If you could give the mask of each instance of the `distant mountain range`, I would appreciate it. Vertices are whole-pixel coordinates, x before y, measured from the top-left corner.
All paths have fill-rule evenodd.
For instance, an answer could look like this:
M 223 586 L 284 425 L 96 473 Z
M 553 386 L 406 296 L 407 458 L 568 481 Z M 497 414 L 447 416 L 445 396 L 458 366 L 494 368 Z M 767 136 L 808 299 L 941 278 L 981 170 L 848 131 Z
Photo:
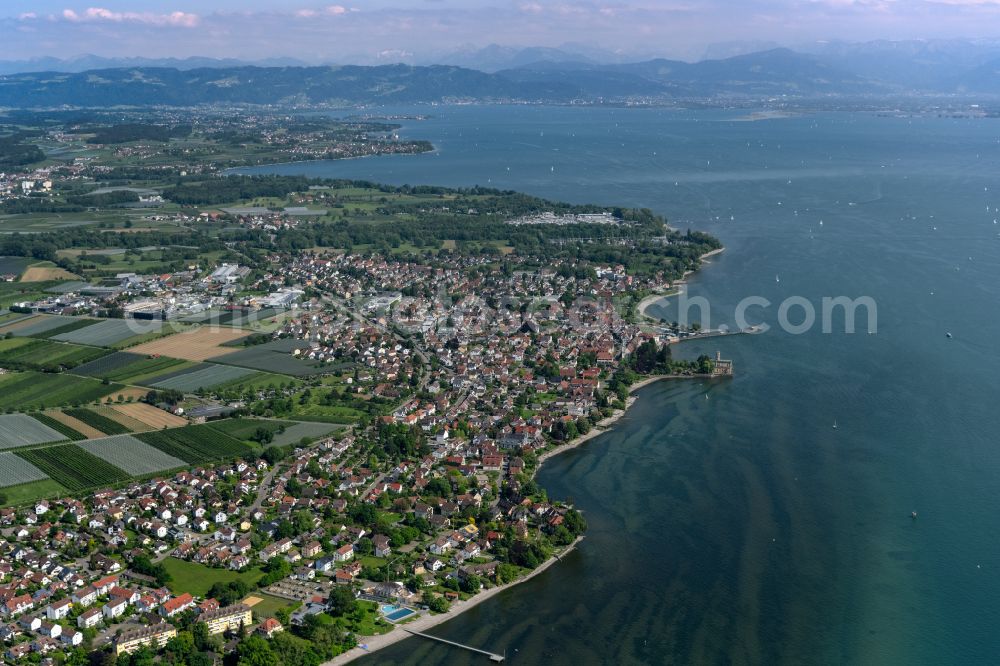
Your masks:
M 0 76 L 0 107 L 193 105 L 219 103 L 277 104 L 399 104 L 464 100 L 477 101 L 516 100 L 562 103 L 570 102 L 784 95 L 804 97 L 939 93 L 1000 94 L 1000 44 L 952 42 L 878 42 L 848 45 L 835 43 L 812 45 L 810 54 L 781 48 L 694 63 L 662 59 L 630 63 L 610 63 L 561 49 L 509 50 L 499 47 L 475 51 L 466 61 L 518 64 L 491 72 L 451 64 L 350 66 L 303 66 L 296 62 L 241 63 L 203 59 L 164 62 L 137 59 L 133 64 L 73 71 L 33 71 Z

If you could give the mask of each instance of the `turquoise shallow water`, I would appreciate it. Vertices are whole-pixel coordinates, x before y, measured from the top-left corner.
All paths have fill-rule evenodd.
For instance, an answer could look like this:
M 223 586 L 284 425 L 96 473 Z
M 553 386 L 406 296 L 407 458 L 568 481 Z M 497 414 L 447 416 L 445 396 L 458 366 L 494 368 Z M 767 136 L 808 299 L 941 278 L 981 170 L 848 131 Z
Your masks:
M 273 171 L 407 183 L 486 184 L 572 201 L 649 206 L 678 225 L 720 235 L 728 250 L 692 279 L 690 293 L 710 300 L 712 324 L 731 323 L 739 299 L 760 295 L 774 305 L 750 310 L 750 320 L 776 323 L 778 302 L 799 295 L 819 307 L 822 296 L 871 296 L 878 305 L 877 335 L 843 333 L 843 318 L 834 318 L 834 331 L 733 337 L 681 346 L 682 356 L 720 350 L 735 361 L 737 377 L 726 382 L 666 382 L 643 389 L 635 407 L 615 430 L 547 463 L 539 478 L 555 497 L 571 497 L 586 513 L 592 529 L 576 552 L 538 577 L 435 629 L 436 634 L 506 653 L 513 664 L 671 663 L 908 664 L 993 663 L 1000 657 L 1000 541 L 997 532 L 999 473 L 996 334 L 1000 291 L 1000 123 L 991 120 L 899 119 L 846 114 L 734 123 L 735 112 L 446 106 L 429 121 L 408 123 L 402 135 L 433 140 L 436 154 L 269 167 Z M 367 659 L 373 663 L 447 664 L 479 662 L 470 655 L 411 639 Z M 666 304 L 661 315 L 676 320 L 676 304 Z

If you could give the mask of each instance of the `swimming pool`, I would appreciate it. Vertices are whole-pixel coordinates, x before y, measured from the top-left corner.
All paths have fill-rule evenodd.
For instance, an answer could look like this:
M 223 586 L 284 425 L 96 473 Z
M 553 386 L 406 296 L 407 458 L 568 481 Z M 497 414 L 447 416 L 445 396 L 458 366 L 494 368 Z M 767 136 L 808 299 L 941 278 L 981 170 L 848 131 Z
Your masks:
M 390 605 L 383 605 L 381 609 L 385 619 L 391 622 L 397 622 L 411 616 L 416 614 L 416 611 L 409 608 L 401 607 L 397 607 Z

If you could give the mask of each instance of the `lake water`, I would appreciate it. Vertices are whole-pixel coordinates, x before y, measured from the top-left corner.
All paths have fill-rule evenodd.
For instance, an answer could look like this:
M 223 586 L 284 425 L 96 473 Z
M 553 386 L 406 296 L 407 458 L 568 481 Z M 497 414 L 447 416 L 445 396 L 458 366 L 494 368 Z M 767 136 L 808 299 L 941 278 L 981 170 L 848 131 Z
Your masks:
M 751 309 L 749 319 L 776 324 L 778 303 L 793 295 L 819 307 L 822 296 L 870 296 L 877 304 L 877 335 L 869 335 L 863 317 L 854 336 L 843 333 L 843 317 L 834 319 L 834 332 L 793 335 L 780 331 L 684 344 L 674 352 L 684 356 L 718 350 L 736 362 L 732 381 L 670 381 L 649 387 L 615 430 L 546 463 L 539 479 L 554 497 L 570 498 L 585 511 L 592 529 L 576 551 L 550 570 L 434 630 L 436 634 L 506 654 L 510 663 L 561 665 L 694 663 L 881 664 L 995 663 L 1000 657 L 1000 539 L 997 534 L 1000 487 L 997 332 L 1000 273 L 1000 120 L 903 119 L 843 114 L 736 123 L 737 113 L 578 108 L 442 107 L 427 121 L 406 123 L 402 136 L 434 141 L 435 154 L 268 167 L 273 172 L 458 186 L 491 185 L 569 201 L 651 207 L 677 225 L 719 235 L 728 249 L 691 280 L 690 293 L 709 299 L 713 325 L 732 323 L 735 305 L 748 296 L 764 296 L 773 306 Z M 363 661 L 382 664 L 473 664 L 482 658 L 412 638 Z M 668 303 L 659 314 L 677 320 L 676 306 Z

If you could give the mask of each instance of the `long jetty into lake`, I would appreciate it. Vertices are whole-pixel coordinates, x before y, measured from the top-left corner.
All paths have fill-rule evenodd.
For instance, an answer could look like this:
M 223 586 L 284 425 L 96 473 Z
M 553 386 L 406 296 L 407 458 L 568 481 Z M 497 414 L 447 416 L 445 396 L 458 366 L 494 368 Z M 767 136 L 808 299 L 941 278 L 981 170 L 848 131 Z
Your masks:
M 492 662 L 503 662 L 505 658 L 503 655 L 493 653 L 466 645 L 428 634 L 401 627 L 407 632 L 413 635 L 447 644 L 456 647 L 484 655 L 489 657 Z

